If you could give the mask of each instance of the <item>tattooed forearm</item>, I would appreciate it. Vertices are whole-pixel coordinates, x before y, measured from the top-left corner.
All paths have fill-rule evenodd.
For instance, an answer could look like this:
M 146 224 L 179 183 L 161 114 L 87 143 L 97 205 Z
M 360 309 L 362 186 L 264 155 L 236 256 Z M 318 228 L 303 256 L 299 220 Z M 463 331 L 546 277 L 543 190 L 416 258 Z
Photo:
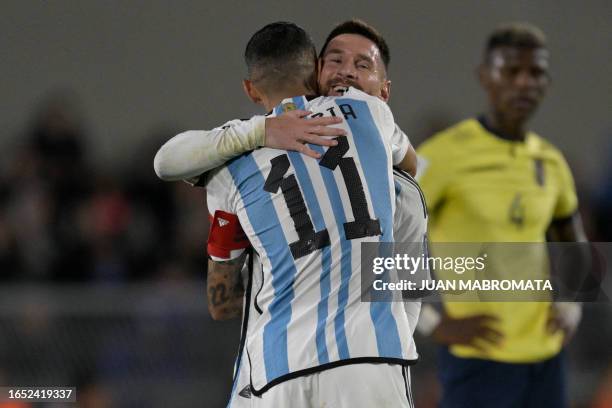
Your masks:
M 230 300 L 230 297 L 227 295 L 228 291 L 226 283 L 219 283 L 214 286 L 209 286 L 208 290 L 209 294 L 209 302 L 214 306 L 219 306 L 224 304 Z
M 227 262 L 219 262 L 209 261 L 208 268 L 207 290 L 208 296 L 208 308 L 214 320 L 225 320 L 240 317 L 242 312 L 244 289 L 240 277 L 240 272 L 244 263 L 245 255 Z

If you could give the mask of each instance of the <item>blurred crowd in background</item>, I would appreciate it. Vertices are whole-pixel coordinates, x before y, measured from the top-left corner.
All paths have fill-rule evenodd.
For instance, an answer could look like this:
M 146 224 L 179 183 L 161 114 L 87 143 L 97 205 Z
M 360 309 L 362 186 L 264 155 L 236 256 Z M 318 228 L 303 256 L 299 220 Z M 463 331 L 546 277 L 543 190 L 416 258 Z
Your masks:
M 69 91 L 60 91 L 43 97 L 28 123 L 24 123 L 20 142 L 4 153 L 0 168 L 0 278 L 5 289 L 25 285 L 46 284 L 58 286 L 81 283 L 91 287 L 95 283 L 120 286 L 127 283 L 156 283 L 165 286 L 172 282 L 192 284 L 202 296 L 195 310 L 182 316 L 171 307 L 163 308 L 163 319 L 148 320 L 156 328 L 132 329 L 138 320 L 89 316 L 89 326 L 69 315 L 62 330 L 47 327 L 47 331 L 19 329 L 24 322 L 12 322 L 8 312 L 0 320 L 3 333 L 0 345 L 0 384 L 27 381 L 44 383 L 51 378 L 72 381 L 85 392 L 90 385 L 100 384 L 110 377 L 117 383 L 137 365 L 141 376 L 156 375 L 154 366 L 168 378 L 192 381 L 191 386 L 222 404 L 230 386 L 232 357 L 238 343 L 239 327 L 237 323 L 214 323 L 206 316 L 204 284 L 206 273 L 205 243 L 209 226 L 204 191 L 181 182 L 165 183 L 156 178 L 152 165 L 155 152 L 164 141 L 182 129 L 163 129 L 151 134 L 145 145 L 134 151 L 129 166 L 104 173 L 93 167 L 88 144 L 88 127 L 76 95 Z M 603 374 L 612 362 L 610 313 L 597 305 L 586 306 L 584 322 L 570 350 L 572 365 L 573 390 L 585 386 L 588 390 L 574 399 L 576 406 L 606 407 L 602 390 L 612 386 L 610 368 L 606 378 Z M 569 162 L 576 177 L 582 215 L 591 241 L 612 241 L 612 144 L 604 180 L 595 190 L 586 190 L 580 180 L 580 163 Z M 422 406 L 433 406 L 436 392 L 423 392 L 435 388 L 435 348 L 427 339 L 419 338 L 421 361 L 414 369 L 415 393 Z M 71 361 L 49 363 L 49 354 L 73 355 L 75 344 L 86 349 L 82 355 L 98 353 L 96 358 L 83 357 L 88 363 L 64 378 L 55 371 L 44 373 L 43 365 L 70 367 Z M 445 114 L 424 118 L 423 134 L 410 135 L 414 145 L 458 119 Z M 84 398 L 80 406 L 152 406 L 137 399 L 131 404 L 111 403 L 112 397 L 97 390 L 88 404 Z M 151 338 L 164 340 L 146 352 L 146 363 L 135 361 L 129 354 L 143 352 L 142 344 L 151 345 Z M 117 333 L 103 342 L 97 340 L 106 333 Z M 199 371 L 186 368 L 193 364 L 208 368 Z M 28 342 L 28 333 L 39 340 Z
M 168 275 L 187 278 L 201 278 L 205 276 L 205 239 L 208 227 L 204 190 L 194 189 L 183 183 L 163 183 L 154 175 L 152 161 L 156 150 L 172 133 L 166 130 L 152 135 L 145 146 L 135 151 L 129 167 L 105 174 L 93 168 L 88 149 L 87 124 L 83 122 L 77 96 L 68 91 L 59 91 L 44 99 L 29 123 L 25 124 L 20 143 L 10 152 L 5 152 L 0 179 L 0 251 L 1 279 L 5 281 L 50 282 L 121 282 L 153 279 Z

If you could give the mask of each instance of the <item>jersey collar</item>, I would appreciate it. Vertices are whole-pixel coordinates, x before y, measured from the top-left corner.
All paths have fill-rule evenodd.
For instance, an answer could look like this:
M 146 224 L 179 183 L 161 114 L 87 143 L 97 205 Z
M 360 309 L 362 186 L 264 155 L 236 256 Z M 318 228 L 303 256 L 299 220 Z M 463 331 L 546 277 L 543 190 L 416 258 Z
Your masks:
M 528 136 L 528 131 L 524 140 L 518 140 L 491 127 L 487 121 L 485 115 L 481 113 L 476 119 L 485 130 L 494 136 L 509 142 L 518 143 L 523 143 L 527 140 Z

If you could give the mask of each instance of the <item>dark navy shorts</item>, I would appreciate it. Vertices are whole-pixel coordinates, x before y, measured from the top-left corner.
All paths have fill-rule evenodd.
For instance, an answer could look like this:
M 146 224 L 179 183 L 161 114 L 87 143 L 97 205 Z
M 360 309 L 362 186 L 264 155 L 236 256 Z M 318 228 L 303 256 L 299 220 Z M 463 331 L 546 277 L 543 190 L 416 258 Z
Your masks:
M 442 386 L 442 398 L 440 408 L 567 408 L 566 396 L 565 357 L 563 352 L 552 358 L 541 362 L 521 364 L 504 363 L 481 359 L 459 358 L 451 354 L 447 348 L 442 348 L 439 357 L 439 376 Z

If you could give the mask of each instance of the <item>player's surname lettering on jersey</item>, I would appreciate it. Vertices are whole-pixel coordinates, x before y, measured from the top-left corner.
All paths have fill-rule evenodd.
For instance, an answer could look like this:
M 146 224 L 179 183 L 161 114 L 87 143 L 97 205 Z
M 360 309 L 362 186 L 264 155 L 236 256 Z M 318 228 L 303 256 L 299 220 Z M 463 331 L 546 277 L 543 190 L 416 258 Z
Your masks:
M 343 116 L 345 120 L 357 119 L 357 115 L 351 105 L 347 103 L 339 104 L 338 103 L 338 107 Z M 325 110 L 329 115 L 334 117 L 338 116 L 336 112 L 336 108 L 333 106 Z M 311 118 L 321 117 L 325 115 L 322 111 L 314 114 L 310 115 Z

